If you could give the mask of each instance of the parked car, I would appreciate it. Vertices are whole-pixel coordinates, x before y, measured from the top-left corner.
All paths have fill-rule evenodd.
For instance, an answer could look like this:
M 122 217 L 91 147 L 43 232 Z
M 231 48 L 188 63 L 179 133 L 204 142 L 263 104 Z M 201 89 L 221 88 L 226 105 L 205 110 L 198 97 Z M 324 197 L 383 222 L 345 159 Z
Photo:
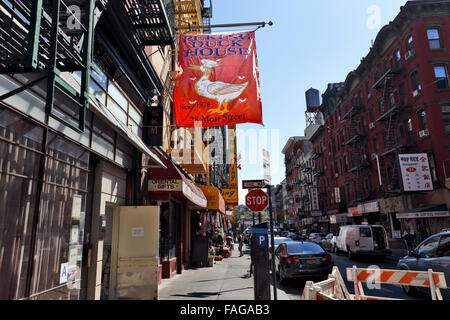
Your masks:
M 317 233 L 311 233 L 309 236 L 308 241 L 313 242 L 320 245 L 322 244 L 322 239 L 325 238 L 326 235 L 325 234 Z
M 336 237 L 333 233 L 328 233 L 322 240 L 321 245 L 326 251 L 330 252 L 334 252 L 334 249 Z
M 357 255 L 366 255 L 380 257 L 382 258 L 391 254 L 387 234 L 383 226 L 377 225 L 370 225 L 353 225 L 341 227 L 336 240 L 336 253 L 341 254 L 343 253 L 348 255 L 349 259 L 353 259 Z
M 402 270 L 423 271 L 430 269 L 436 272 L 444 272 L 446 282 L 448 287 L 450 286 L 450 231 L 445 230 L 442 232 L 431 236 L 419 244 L 414 250 L 410 251 L 408 255 L 398 261 L 397 267 Z M 425 292 L 430 293 L 429 289 L 420 287 L 402 286 L 404 291 L 409 295 L 414 295 L 418 292 Z M 450 289 L 444 290 L 440 289 L 444 298 L 450 299 Z
M 268 240 L 269 242 L 269 259 L 271 259 L 271 255 L 272 251 L 276 251 L 280 243 L 285 242 L 289 242 L 294 241 L 294 240 L 288 237 L 274 237 L 274 250 L 272 250 L 271 244 L 271 240 L 270 235 Z
M 310 242 L 291 241 L 280 243 L 278 247 L 274 252 L 275 266 L 277 274 L 281 283 L 285 283 L 287 279 L 300 278 L 326 278 L 332 271 L 334 264 L 331 256 L 327 253 L 317 244 Z
M 313 232 L 310 230 L 305 229 L 303 230 L 302 231 L 302 232 L 300 236 L 302 241 L 303 239 L 304 241 L 308 239 L 310 234 Z

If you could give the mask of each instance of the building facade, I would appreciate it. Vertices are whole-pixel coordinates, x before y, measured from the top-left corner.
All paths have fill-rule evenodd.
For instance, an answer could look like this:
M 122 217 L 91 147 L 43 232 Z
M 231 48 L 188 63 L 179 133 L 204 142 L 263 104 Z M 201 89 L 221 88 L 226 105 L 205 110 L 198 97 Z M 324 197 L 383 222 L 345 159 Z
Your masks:
M 317 179 L 318 183 L 324 190 L 321 206 L 330 217 L 331 226 L 335 229 L 339 224 L 369 222 L 384 225 L 392 238 L 399 238 L 407 230 L 414 231 L 418 240 L 449 226 L 450 192 L 447 185 L 449 160 L 448 104 L 450 95 L 448 66 L 450 62 L 448 36 L 450 29 L 450 4 L 446 1 L 411 1 L 406 3 L 397 17 L 380 31 L 369 53 L 361 62 L 358 68 L 350 73 L 344 83 L 330 85 L 322 97 L 323 101 L 320 110 L 323 114 L 325 123 L 319 135 L 313 141 L 315 153 L 319 155 L 315 162 L 325 175 Z M 408 158 L 422 161 L 424 173 L 420 177 L 401 170 Z

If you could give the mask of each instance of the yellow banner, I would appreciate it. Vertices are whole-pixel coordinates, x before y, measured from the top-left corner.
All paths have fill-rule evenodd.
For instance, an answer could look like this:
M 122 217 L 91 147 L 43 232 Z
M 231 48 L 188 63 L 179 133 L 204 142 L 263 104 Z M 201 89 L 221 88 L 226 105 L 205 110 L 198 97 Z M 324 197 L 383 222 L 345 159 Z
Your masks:
M 226 205 L 238 205 L 238 189 L 236 188 L 227 188 L 221 190 L 221 193 Z

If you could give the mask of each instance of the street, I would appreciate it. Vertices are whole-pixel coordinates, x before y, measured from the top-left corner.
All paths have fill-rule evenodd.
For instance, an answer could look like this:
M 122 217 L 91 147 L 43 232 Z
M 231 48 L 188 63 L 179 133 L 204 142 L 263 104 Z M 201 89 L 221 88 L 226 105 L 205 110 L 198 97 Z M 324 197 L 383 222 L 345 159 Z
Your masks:
M 244 256 L 240 258 L 236 244 L 231 257 L 215 263 L 212 268 L 202 268 L 185 270 L 182 275 L 177 276 L 172 279 L 164 279 L 159 289 L 158 300 L 254 300 L 254 290 L 253 292 L 254 281 L 253 277 L 249 277 L 250 253 L 247 246 L 244 247 Z M 387 259 L 383 262 L 372 259 L 364 258 L 358 258 L 355 260 L 350 260 L 345 256 L 339 256 L 332 254 L 333 259 L 341 274 L 347 286 L 349 293 L 354 294 L 353 282 L 347 282 L 346 268 L 350 268 L 355 265 L 360 268 L 365 268 L 377 266 L 382 269 L 396 269 L 395 261 Z M 400 285 L 380 285 L 377 289 L 373 283 L 373 289 L 369 289 L 367 284 L 362 284 L 366 295 L 411 300 L 425 300 L 430 299 L 425 295 L 421 295 L 417 297 L 412 297 L 405 294 Z M 300 300 L 306 280 L 317 282 L 321 280 L 315 279 L 295 279 L 282 286 L 277 280 L 277 289 L 278 300 Z M 273 285 L 270 292 L 273 299 Z

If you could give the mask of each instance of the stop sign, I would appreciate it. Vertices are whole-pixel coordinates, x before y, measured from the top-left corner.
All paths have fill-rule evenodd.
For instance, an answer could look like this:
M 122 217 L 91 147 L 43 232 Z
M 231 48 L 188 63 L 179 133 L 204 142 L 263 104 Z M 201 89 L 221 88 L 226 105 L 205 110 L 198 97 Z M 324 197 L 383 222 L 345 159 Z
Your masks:
M 261 190 L 252 190 L 247 194 L 245 198 L 246 200 L 246 206 L 253 212 L 259 212 L 264 210 L 268 205 L 268 195 L 264 192 Z

